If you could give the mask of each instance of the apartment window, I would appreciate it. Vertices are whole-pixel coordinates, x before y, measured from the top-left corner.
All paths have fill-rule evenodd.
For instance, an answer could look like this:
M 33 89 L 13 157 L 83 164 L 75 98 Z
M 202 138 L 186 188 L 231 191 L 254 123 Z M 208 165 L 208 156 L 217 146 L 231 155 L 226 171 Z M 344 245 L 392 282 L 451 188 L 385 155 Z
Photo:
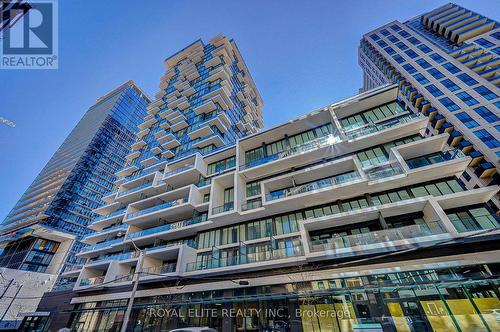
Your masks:
M 405 62 L 405 60 L 401 55 L 397 54 L 393 56 L 394 60 L 398 63 L 400 64 L 404 62 Z
M 413 37 L 408 38 L 408 41 L 414 45 L 417 45 L 421 43 L 418 39 L 412 36 Z
M 482 106 L 475 109 L 473 110 L 476 112 L 484 119 L 489 123 L 493 123 L 499 121 L 500 121 L 500 118 L 484 106 Z
M 258 180 L 257 182 L 253 182 L 249 183 L 246 184 L 246 196 L 249 197 L 255 196 L 261 194 L 261 188 L 260 183 Z
M 466 73 L 462 73 L 462 74 L 456 76 L 467 85 L 470 86 L 477 84 L 478 82 L 471 77 L 467 74 Z
M 393 35 L 391 35 L 386 38 L 393 43 L 395 43 L 399 42 L 399 39 L 395 36 Z
M 426 69 L 430 67 L 431 67 L 430 63 L 428 63 L 425 59 L 421 58 L 422 59 L 419 59 L 415 62 L 418 64 L 424 69 Z
M 402 29 L 396 24 L 394 24 L 390 26 L 391 29 L 395 31 L 398 31 Z
M 410 36 L 411 35 L 407 32 L 403 30 L 401 30 L 400 32 L 399 30 L 399 33 L 402 37 L 406 38 Z
M 439 100 L 443 106 L 444 106 L 450 111 L 455 111 L 459 109 L 460 109 L 450 98 L 446 97 L 440 99 Z
M 458 232 L 462 232 L 475 231 L 495 228 L 499 226 L 499 222 L 498 218 L 493 214 L 485 207 L 474 206 L 476 207 L 464 207 L 456 209 L 445 211 L 450 220 L 456 228 Z
M 500 40 L 500 32 L 498 31 L 490 35 L 492 37 L 498 40 Z
M 494 99 L 498 97 L 497 95 L 487 88 L 483 86 L 479 86 L 479 87 L 474 88 L 475 91 L 486 99 L 489 100 L 490 100 Z
M 489 48 L 495 46 L 495 44 L 483 38 L 480 38 L 474 41 L 474 42 L 479 45 L 485 48 Z
M 431 52 L 433 50 L 431 49 L 427 46 L 428 45 L 422 44 L 417 47 L 422 51 L 422 52 L 427 53 Z
M 447 63 L 442 66 L 450 72 L 450 73 L 455 74 L 461 71 L 460 70 L 460 69 L 451 63 Z
M 419 83 L 423 85 L 429 83 L 429 81 L 425 76 L 420 73 L 418 73 L 413 76 Z
M 432 84 L 425 87 L 434 97 L 437 97 L 443 95 L 443 92 L 437 88 L 434 84 Z
M 371 34 L 370 36 L 372 40 L 376 41 L 380 39 L 380 37 L 376 34 Z
M 390 32 L 388 30 L 384 29 L 383 29 L 379 32 L 383 35 L 386 36 L 390 35 Z
M 484 144 L 490 148 L 496 148 L 500 147 L 500 142 L 492 136 L 489 132 L 484 129 L 480 129 L 482 130 L 475 131 L 474 133 Z
M 397 44 L 396 42 L 396 46 L 400 49 L 403 50 L 403 51 L 408 49 L 408 46 L 402 42 L 398 42 Z
M 496 48 L 490 50 L 493 52 L 498 55 L 500 55 L 500 47 L 496 47 Z
M 429 57 L 437 63 L 441 63 L 445 61 L 445 58 L 440 55 L 436 53 L 434 53 L 429 56 Z
M 409 57 L 413 59 L 419 56 L 418 55 L 418 54 L 412 50 L 411 49 L 404 52 L 409 56 Z
M 392 55 L 396 53 L 396 52 L 392 47 L 388 47 L 384 49 L 389 55 Z
M 436 79 L 440 79 L 444 77 L 444 76 L 440 71 L 435 68 L 431 68 L 433 69 L 429 69 L 428 72 L 430 74 Z
M 416 69 L 410 64 L 406 64 L 402 67 L 410 74 L 412 74 L 416 72 Z
M 450 79 L 446 79 L 442 81 L 441 80 L 441 84 L 443 84 L 446 88 L 452 92 L 460 89 L 460 87 L 451 80 Z
M 209 176 L 218 173 L 235 166 L 235 157 L 233 156 L 223 160 L 212 163 L 208 165 L 207 170 L 207 176 Z
M 231 188 L 226 188 L 224 191 L 224 204 L 234 202 L 234 187 L 229 187 Z
M 474 120 L 465 112 L 461 112 L 454 115 L 468 128 L 474 128 L 479 126 L 479 124 Z
M 382 40 L 378 40 L 380 41 L 377 41 L 377 44 L 382 47 L 384 47 L 388 46 L 386 42 Z
M 472 105 L 478 104 L 478 101 L 471 96 L 466 92 L 461 92 L 456 95 L 459 99 L 467 105 L 470 106 L 474 106 Z

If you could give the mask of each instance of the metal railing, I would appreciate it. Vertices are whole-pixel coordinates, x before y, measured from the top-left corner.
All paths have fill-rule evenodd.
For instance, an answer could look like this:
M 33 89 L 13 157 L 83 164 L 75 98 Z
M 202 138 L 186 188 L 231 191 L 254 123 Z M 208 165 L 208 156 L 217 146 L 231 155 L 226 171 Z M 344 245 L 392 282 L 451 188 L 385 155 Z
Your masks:
M 151 275 L 159 274 L 163 274 L 172 273 L 176 271 L 177 264 L 176 262 L 174 263 L 168 263 L 161 266 L 157 266 L 146 268 L 143 269 L 143 277 L 147 277 L 149 273 Z
M 234 209 L 234 202 L 227 202 L 220 206 L 214 207 L 212 210 L 212 214 L 217 214 L 230 211 Z
M 241 209 L 242 211 L 246 211 L 262 207 L 262 200 L 260 199 L 256 200 L 248 201 L 241 205 Z

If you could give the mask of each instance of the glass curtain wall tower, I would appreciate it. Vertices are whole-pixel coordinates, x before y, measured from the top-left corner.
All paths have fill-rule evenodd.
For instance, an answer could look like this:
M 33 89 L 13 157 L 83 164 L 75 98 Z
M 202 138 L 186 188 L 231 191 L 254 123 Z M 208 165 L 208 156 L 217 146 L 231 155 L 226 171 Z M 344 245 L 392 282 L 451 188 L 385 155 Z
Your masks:
M 449 145 L 460 149 L 473 158 L 473 161 L 461 178 L 469 188 L 499 183 L 498 171 L 500 156 L 500 67 L 500 24 L 496 21 L 451 3 L 404 22 L 394 21 L 365 34 L 361 40 L 359 48 L 359 63 L 363 70 L 363 90 L 389 83 L 397 83 L 402 93 L 431 120 L 426 134 L 431 135 L 445 132 L 449 133 Z M 498 196 L 492 199 L 499 206 Z

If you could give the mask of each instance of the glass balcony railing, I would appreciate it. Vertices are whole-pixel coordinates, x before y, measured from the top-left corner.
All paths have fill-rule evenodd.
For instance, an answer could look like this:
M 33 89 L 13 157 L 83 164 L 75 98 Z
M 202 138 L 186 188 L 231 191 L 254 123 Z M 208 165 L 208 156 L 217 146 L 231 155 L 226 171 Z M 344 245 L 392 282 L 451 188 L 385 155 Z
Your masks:
M 338 249 L 382 243 L 408 239 L 412 239 L 445 233 L 446 231 L 439 222 L 435 222 L 427 224 L 418 224 L 391 229 L 374 231 L 367 233 L 335 237 L 311 242 L 311 251 L 315 252 Z
M 161 210 L 175 206 L 188 202 L 188 198 L 184 196 L 184 198 L 179 199 L 163 203 L 164 204 L 157 205 L 135 212 L 127 214 L 127 219 L 129 219 L 137 217 L 146 214 Z
M 212 210 L 212 214 L 217 214 L 230 211 L 234 209 L 234 202 L 227 202 L 229 203 L 224 203 L 223 205 L 215 207 Z
M 452 160 L 467 157 L 461 150 L 455 149 L 454 150 L 442 151 L 419 157 L 407 160 L 405 161 L 410 169 L 413 169 L 428 166 L 434 164 Z
M 266 200 L 270 201 L 283 198 L 317 190 L 357 180 L 361 178 L 358 172 L 352 172 L 329 178 L 307 183 L 299 186 L 288 188 L 280 190 L 274 191 L 266 196 Z
M 124 238 L 118 238 L 116 239 L 115 239 L 99 243 L 98 243 L 94 245 L 88 246 L 81 249 L 80 252 L 81 253 L 87 252 L 102 248 L 110 246 L 117 243 L 123 242 Z
M 153 182 L 148 182 L 142 185 L 125 191 L 119 192 L 117 196 L 119 197 L 122 196 L 132 193 L 151 186 Z
M 161 266 L 157 266 L 146 268 L 143 269 L 142 276 L 145 277 L 153 275 L 159 275 L 171 273 L 175 272 L 176 270 L 177 263 L 173 263 L 167 263 Z
M 105 276 L 97 276 L 99 277 L 85 278 L 80 280 L 79 286 L 89 286 L 93 285 L 102 284 L 104 281 Z
M 93 263 L 109 261 L 116 260 L 125 260 L 135 258 L 139 256 L 139 252 L 128 252 L 124 253 L 121 253 L 105 256 L 94 258 L 89 260 L 87 264 L 93 264 Z
M 218 259 L 214 258 L 204 261 L 188 263 L 187 266 L 187 271 L 191 271 L 204 270 L 232 266 L 254 263 L 300 256 L 304 255 L 302 246 L 296 246 L 294 247 L 273 249 L 257 253 L 252 253 L 240 254 L 235 256 Z
M 124 224 L 118 224 L 120 225 L 111 226 L 113 227 L 104 228 L 99 232 L 98 233 L 96 232 L 89 234 L 83 237 L 83 241 L 84 240 L 88 238 L 94 237 L 103 233 L 110 232 L 108 231 L 122 230 L 126 230 L 128 227 L 128 225 Z
M 376 124 L 372 123 L 367 124 L 361 127 L 356 128 L 345 131 L 345 135 L 350 139 L 353 139 L 370 134 L 381 131 L 385 129 L 424 118 L 423 114 L 417 113 L 413 113 L 409 114 L 406 114 L 377 123 Z
M 206 221 L 206 215 L 204 216 L 200 216 L 168 224 L 151 228 L 141 231 L 132 233 L 127 235 L 127 239 L 132 239 L 149 235 L 159 233 L 165 231 L 177 229 L 202 222 L 202 221 Z
M 153 173 L 159 171 L 158 169 L 150 169 L 150 170 L 142 172 L 140 172 L 134 175 L 129 176 L 124 178 L 127 182 L 130 181 L 134 180 L 143 176 L 145 176 Z
M 118 216 L 125 213 L 126 208 L 123 208 L 118 210 L 103 216 L 97 217 L 99 218 L 94 219 L 94 223 L 99 221 L 113 217 Z
M 254 200 L 248 201 L 242 204 L 241 209 L 242 211 L 246 211 L 262 207 L 262 201 L 261 199 L 258 199 Z
M 365 174 L 367 175 L 368 179 L 373 181 L 382 179 L 402 174 L 404 174 L 404 170 L 398 162 L 392 162 L 385 164 L 379 165 L 368 169 L 364 169 Z
M 134 274 L 133 273 L 129 273 L 127 274 L 117 275 L 114 280 L 115 283 L 124 282 L 132 281 L 134 276 Z
M 195 168 L 194 167 L 194 165 L 186 165 L 181 167 L 180 167 L 171 171 L 167 172 L 164 174 L 164 178 L 170 177 L 171 176 L 182 172 L 187 170 Z
M 297 146 L 291 147 L 281 152 L 248 162 L 245 164 L 240 166 L 240 170 L 243 170 L 258 166 L 266 163 L 291 156 L 308 152 L 330 145 L 336 144 L 339 140 L 339 137 L 335 135 L 331 134 L 330 135 L 318 138 Z
M 212 178 L 203 178 L 199 180 L 196 184 L 197 187 L 201 187 L 211 184 L 211 182 Z

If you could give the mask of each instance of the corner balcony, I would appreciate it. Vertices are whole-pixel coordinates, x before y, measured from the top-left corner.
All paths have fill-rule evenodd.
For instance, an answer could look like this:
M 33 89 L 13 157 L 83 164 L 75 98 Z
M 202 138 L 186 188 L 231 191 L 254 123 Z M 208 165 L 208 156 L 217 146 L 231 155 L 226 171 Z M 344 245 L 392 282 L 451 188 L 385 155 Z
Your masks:
M 240 173 L 244 174 L 247 178 L 252 179 L 286 170 L 296 165 L 300 165 L 308 163 L 312 160 L 322 159 L 326 156 L 333 155 L 333 151 L 328 151 L 331 147 L 333 145 L 340 142 L 340 137 L 335 135 L 328 135 L 330 136 L 321 137 L 300 145 L 289 147 L 284 151 L 255 160 L 246 163 L 240 166 Z
M 395 251 L 402 249 L 416 248 L 440 241 L 453 238 L 439 222 L 433 222 L 426 224 L 418 224 L 389 229 L 374 231 L 368 233 L 342 236 L 310 242 L 310 254 L 307 255 L 308 260 L 340 258 L 373 254 Z
M 150 180 L 152 181 L 160 171 L 156 168 L 151 168 L 153 169 L 146 170 L 142 170 L 137 173 L 123 178 L 124 182 L 122 184 L 123 187 L 133 186 L 140 183 L 144 181 Z
M 134 251 L 133 252 L 119 253 L 101 256 L 94 258 L 89 259 L 86 264 L 84 268 L 90 267 L 91 268 L 99 266 L 108 266 L 113 261 L 125 262 L 136 261 L 139 256 L 138 252 Z
M 214 145 L 218 148 L 223 146 L 225 143 L 222 137 L 217 133 L 214 133 L 210 135 L 205 137 L 201 137 L 192 141 L 192 147 L 195 148 L 201 148 L 210 145 Z
M 97 252 L 109 252 L 115 249 L 114 248 L 114 247 L 119 246 L 123 243 L 124 239 L 123 236 L 122 238 L 118 238 L 98 243 L 94 245 L 88 246 L 81 249 L 77 256 L 87 258 L 85 257 L 90 257 L 94 256 Z
M 196 182 L 200 175 L 202 171 L 197 166 L 193 160 L 193 164 L 189 164 L 176 168 L 170 168 L 169 166 L 163 175 L 162 180 L 165 184 L 172 186 L 177 187 L 190 184 Z
M 97 231 L 101 231 L 103 228 L 112 224 L 115 223 L 123 218 L 125 214 L 126 208 L 122 208 L 120 209 L 105 215 L 103 215 L 94 219 L 91 224 L 87 226 L 92 229 Z
M 87 235 L 82 238 L 82 242 L 89 244 L 94 244 L 112 235 L 115 235 L 121 232 L 125 233 L 128 228 L 128 225 L 124 224 L 117 224 L 119 225 L 111 226 L 112 227 L 103 228 L 97 232 L 96 233 L 92 233 Z

